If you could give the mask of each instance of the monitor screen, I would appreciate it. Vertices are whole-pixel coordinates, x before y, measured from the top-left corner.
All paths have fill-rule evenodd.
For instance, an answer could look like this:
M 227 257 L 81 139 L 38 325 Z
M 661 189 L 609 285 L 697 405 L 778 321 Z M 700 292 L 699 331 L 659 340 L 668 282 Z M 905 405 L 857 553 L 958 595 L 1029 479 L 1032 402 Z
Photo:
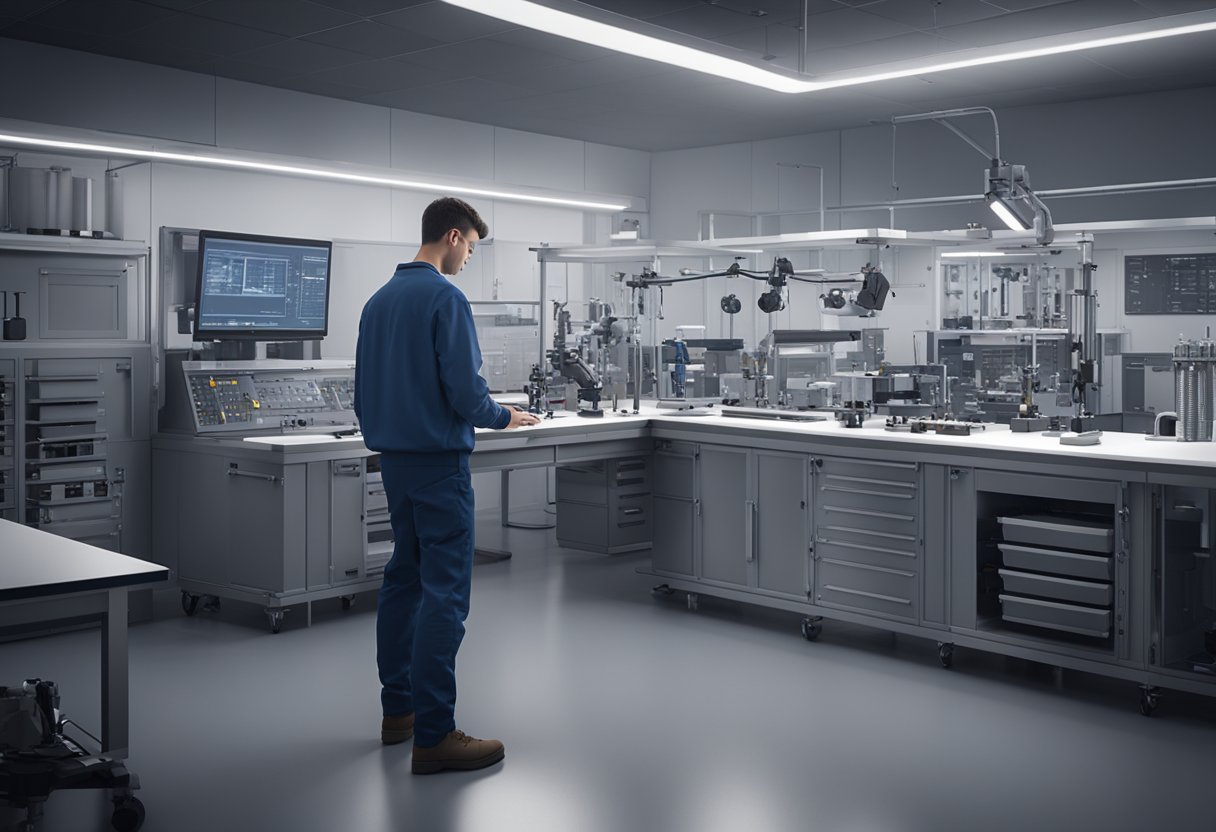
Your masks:
M 264 340 L 315 339 L 327 335 L 331 242 L 208 231 L 201 231 L 199 237 L 194 335 L 199 340 L 251 339 Z

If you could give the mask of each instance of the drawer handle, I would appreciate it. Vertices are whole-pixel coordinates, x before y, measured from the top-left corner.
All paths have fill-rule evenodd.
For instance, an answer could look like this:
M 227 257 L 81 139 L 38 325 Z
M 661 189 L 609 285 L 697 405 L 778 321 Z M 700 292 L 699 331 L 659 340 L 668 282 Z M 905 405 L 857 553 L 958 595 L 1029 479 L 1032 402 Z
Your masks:
M 750 500 L 745 502 L 745 561 L 749 563 L 753 562 L 755 558 L 754 546 L 755 528 L 755 513 L 756 505 L 755 501 Z
M 629 508 L 623 510 L 622 513 L 626 516 L 632 516 L 642 514 L 644 510 L 641 508 Z
M 228 477 L 240 477 L 259 480 L 269 482 L 273 484 L 281 484 L 281 478 L 273 475 L 256 472 L 241 471 L 237 466 L 231 465 L 227 470 Z
M 894 494 L 886 492 L 861 489 L 853 489 L 834 486 L 824 486 L 822 490 L 871 496 L 875 496 L 896 499 L 912 499 L 917 495 L 913 494 Z

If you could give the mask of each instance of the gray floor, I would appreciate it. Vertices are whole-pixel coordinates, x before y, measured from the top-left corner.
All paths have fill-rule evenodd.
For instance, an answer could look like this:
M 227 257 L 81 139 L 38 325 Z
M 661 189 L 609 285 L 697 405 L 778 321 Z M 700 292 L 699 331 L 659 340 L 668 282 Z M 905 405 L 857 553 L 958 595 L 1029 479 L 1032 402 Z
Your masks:
M 374 830 L 580 832 L 619 830 L 833 830 L 864 832 L 919 830 L 1183 830 L 1216 828 L 1216 700 L 1169 692 L 1152 720 L 1138 715 L 1135 685 L 959 650 L 953 670 L 940 668 L 933 643 L 830 622 L 814 645 L 798 636 L 799 617 L 702 598 L 700 612 L 686 611 L 682 596 L 652 598 L 649 580 L 634 573 L 646 554 L 612 558 L 558 549 L 547 532 L 511 531 L 514 561 L 477 566 L 468 634 L 460 656 L 458 723 L 473 734 L 502 737 L 508 747 L 505 763 L 480 773 L 411 777 L 408 746 L 380 747 L 373 635 L 373 596 L 361 596 L 352 612 L 320 604 L 310 630 L 297 620 L 272 637 L 257 609 L 229 603 L 218 614 L 180 615 L 176 597 L 159 598 L 157 621 L 131 630 L 132 766 L 142 778 L 148 832 Z M 97 725 L 97 635 L 80 633 L 0 646 L 0 673 L 6 680 L 38 675 L 60 682 L 66 712 Z M 105 828 L 100 795 L 64 793 L 52 798 L 44 829 L 77 832 Z M 490 523 L 481 538 L 490 543 L 499 533 Z

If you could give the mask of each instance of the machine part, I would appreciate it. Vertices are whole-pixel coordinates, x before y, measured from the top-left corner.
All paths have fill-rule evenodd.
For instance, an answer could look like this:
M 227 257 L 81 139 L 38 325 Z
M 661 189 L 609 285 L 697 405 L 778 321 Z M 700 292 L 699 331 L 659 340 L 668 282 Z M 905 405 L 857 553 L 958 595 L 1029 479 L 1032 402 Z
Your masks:
M 724 416 L 730 417 L 799 422 L 827 421 L 829 417 L 826 413 L 818 413 L 806 411 L 727 406 L 719 408 L 719 412 Z
M 680 338 L 663 341 L 665 362 L 672 364 L 670 375 L 673 396 L 678 399 L 684 399 L 687 393 L 686 384 L 688 366 L 691 362 L 688 348 L 686 342 Z
M 952 436 L 969 436 L 973 430 L 984 430 L 986 426 L 980 423 L 964 422 L 946 419 L 926 418 L 909 420 L 909 431 L 914 434 L 933 433 Z
M 1194 340 L 1182 340 L 1175 346 L 1173 361 L 1175 388 L 1175 410 L 1178 419 L 1177 437 L 1180 442 L 1213 441 L 1213 375 L 1216 370 L 1216 342 L 1209 339 Z
M 740 312 L 742 308 L 742 304 L 738 297 L 734 294 L 730 294 L 721 298 L 720 303 L 720 307 L 723 312 L 729 315 L 734 315 Z
M 1060 445 L 1089 446 L 1101 444 L 1101 438 L 1102 432 L 1099 430 L 1089 430 L 1082 432 L 1062 432 L 1059 438 Z
M 1011 420 L 1010 425 L 1012 432 L 1016 432 L 1027 433 L 1048 430 L 1051 423 L 1050 417 L 1040 416 L 1033 416 L 1031 417 L 1015 417 Z
M 547 377 L 539 364 L 533 364 L 529 375 L 528 384 L 523 390 L 528 396 L 528 411 L 534 414 L 543 415 L 547 418 L 553 418 L 553 413 L 548 400 L 548 392 Z
M 1145 436 L 1147 440 L 1170 441 L 1178 441 L 1178 414 L 1174 412 L 1161 412 L 1156 415 L 1151 433 Z

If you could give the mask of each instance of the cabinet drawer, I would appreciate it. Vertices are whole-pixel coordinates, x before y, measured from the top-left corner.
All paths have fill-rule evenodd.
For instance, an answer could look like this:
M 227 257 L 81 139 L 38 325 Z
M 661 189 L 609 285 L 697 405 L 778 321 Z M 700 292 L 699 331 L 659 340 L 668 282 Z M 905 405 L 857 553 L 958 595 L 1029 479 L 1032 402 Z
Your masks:
M 892 546 L 889 540 L 866 540 L 855 534 L 852 540 L 844 539 L 844 535 L 817 529 L 815 543 L 815 551 L 819 557 L 847 563 L 862 564 L 903 571 L 914 572 L 919 569 L 919 549 L 914 540 L 910 545 L 898 543 Z
M 817 602 L 831 605 L 881 613 L 892 616 L 910 619 L 916 619 L 917 577 L 912 571 L 891 569 L 842 561 L 830 558 L 821 558 L 816 562 L 817 582 Z
M 821 460 L 822 464 L 817 466 L 822 474 L 832 477 L 841 477 L 847 479 L 873 480 L 888 483 L 916 484 L 919 480 L 919 465 L 915 463 L 889 462 L 852 459 L 847 460 L 828 457 Z
M 1096 606 L 1109 606 L 1113 599 L 1112 584 L 1087 581 L 1030 573 L 1000 568 L 999 573 L 1001 577 L 1004 590 L 1010 594 L 1026 595 Z
M 557 499 L 599 505 L 606 505 L 608 490 L 608 475 L 605 461 L 596 461 L 573 466 L 563 466 L 556 469 L 555 480 Z
M 1093 609 L 1060 602 L 1042 600 L 1000 593 L 999 598 L 1002 608 L 1002 618 L 1007 621 L 1098 638 L 1109 638 L 1112 615 L 1110 610 Z
M 1045 549 L 1008 543 L 999 543 L 998 547 L 1002 554 L 1002 559 L 1005 566 L 1037 572 L 1042 572 L 1078 578 L 1110 581 L 1113 577 L 1113 561 L 1111 557 Z
M 1114 531 L 1110 524 L 1086 519 L 1049 515 L 998 516 L 1004 541 L 1083 552 L 1107 554 L 1114 552 Z
M 101 406 L 95 402 L 88 403 L 58 404 L 46 404 L 32 405 L 31 409 L 35 412 L 37 420 L 47 422 L 74 422 L 96 421 L 101 418 Z

